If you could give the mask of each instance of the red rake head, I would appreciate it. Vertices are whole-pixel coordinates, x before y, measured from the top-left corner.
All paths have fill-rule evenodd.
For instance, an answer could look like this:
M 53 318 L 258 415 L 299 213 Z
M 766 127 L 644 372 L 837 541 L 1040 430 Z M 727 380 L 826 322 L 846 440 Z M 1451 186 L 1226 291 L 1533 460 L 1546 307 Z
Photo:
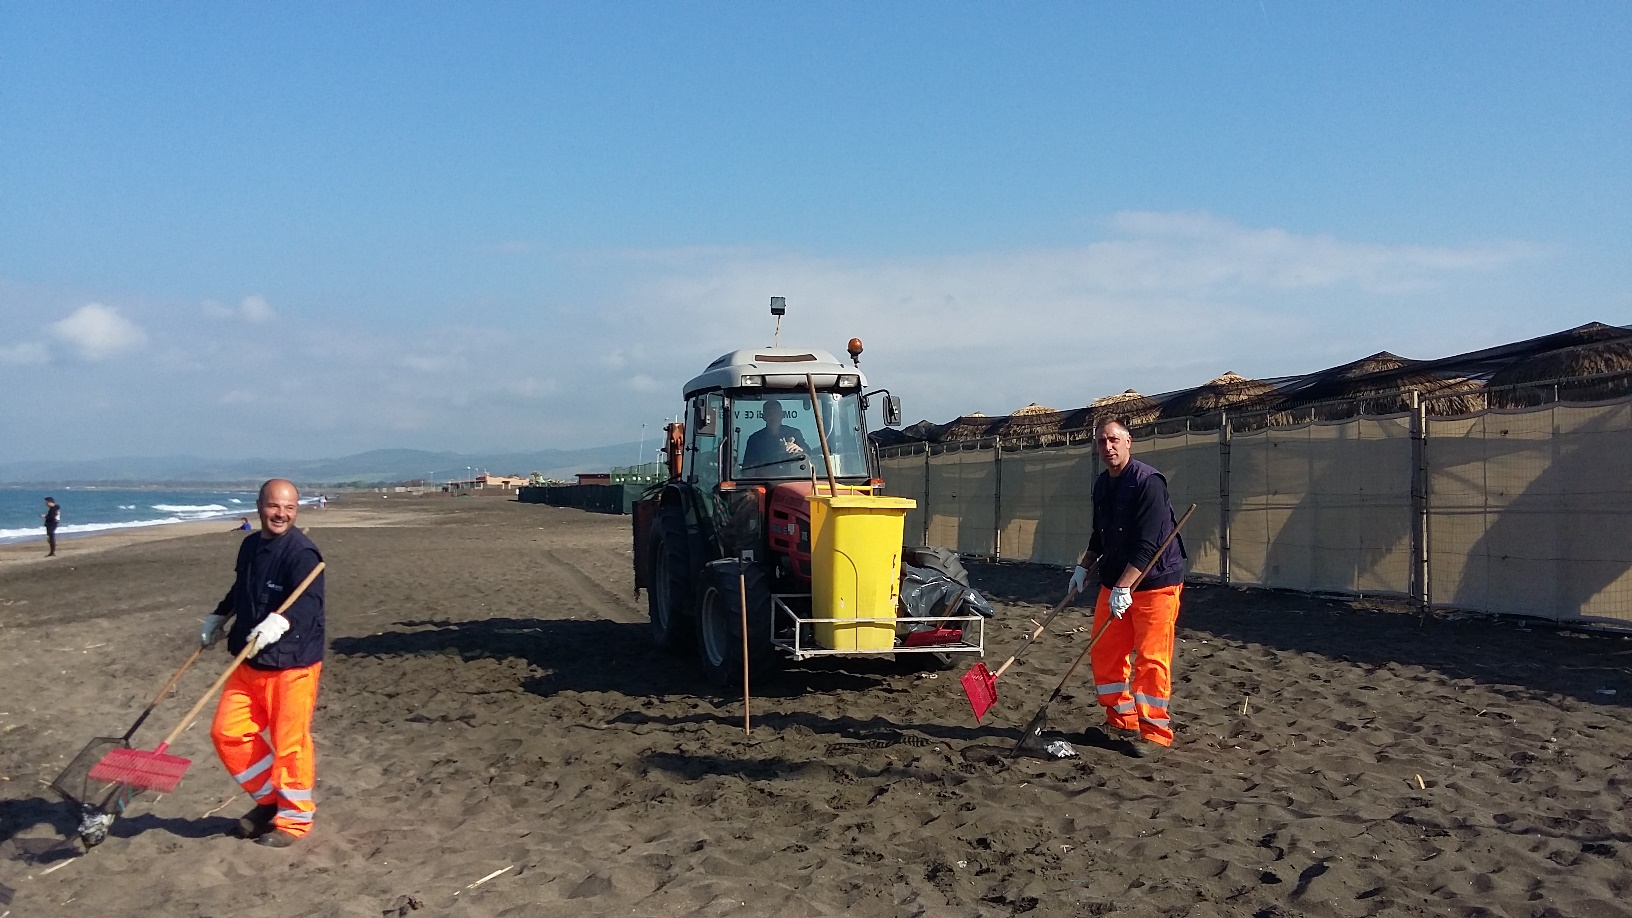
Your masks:
M 996 700 L 996 679 L 984 663 L 984 661 L 976 664 L 961 677 L 960 682 L 971 705 L 978 724 Z
M 120 748 L 111 751 L 89 771 L 88 776 L 93 780 L 113 784 L 122 784 L 163 793 L 172 792 L 190 765 L 189 759 L 160 752 Z

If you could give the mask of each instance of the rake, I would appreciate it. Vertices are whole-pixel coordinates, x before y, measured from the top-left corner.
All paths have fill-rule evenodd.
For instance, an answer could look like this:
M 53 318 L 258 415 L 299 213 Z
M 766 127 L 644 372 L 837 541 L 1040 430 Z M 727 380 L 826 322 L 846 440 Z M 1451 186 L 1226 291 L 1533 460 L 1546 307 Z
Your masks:
M 1047 628 L 1050 623 L 1079 595 L 1075 589 L 1069 589 L 1066 596 L 1041 620 L 1016 651 L 993 674 L 983 661 L 978 662 L 961 677 L 960 682 L 973 711 L 978 725 L 996 701 L 997 681 Z M 1098 566 L 1097 558 L 1091 565 L 1090 573 Z
M 89 779 L 164 793 L 173 791 L 192 762 L 184 757 L 167 754 L 166 750 L 194 720 L 211 698 L 215 697 L 227 680 L 255 649 L 254 643 L 248 643 L 165 739 L 152 751 L 118 748 L 109 751 L 88 773 Z M 281 615 L 300 597 L 326 566 L 321 561 L 272 614 Z
M 1094 646 L 1115 619 L 1107 614 L 1105 621 L 1092 635 L 1088 644 L 1069 669 L 1037 713 L 1027 725 L 1024 733 L 1011 752 L 1011 758 L 1042 747 L 1042 733 L 1047 727 L 1047 714 L 1049 706 L 1056 700 L 1075 671 L 1089 656 Z M 1197 504 L 1191 504 L 1184 515 L 1177 521 L 1172 532 L 1166 537 L 1153 554 L 1152 566 L 1159 559 L 1196 509 Z M 1129 589 L 1137 589 L 1150 569 L 1148 565 L 1138 576 Z

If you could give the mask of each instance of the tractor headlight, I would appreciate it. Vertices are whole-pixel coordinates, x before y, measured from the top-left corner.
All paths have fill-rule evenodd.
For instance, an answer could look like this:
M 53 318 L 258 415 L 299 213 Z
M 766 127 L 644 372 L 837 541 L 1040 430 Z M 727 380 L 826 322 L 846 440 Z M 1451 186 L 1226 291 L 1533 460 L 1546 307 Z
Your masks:
M 860 385 L 860 376 L 851 374 L 842 374 L 837 377 L 837 386 L 840 388 L 858 388 Z
M 756 375 L 747 375 L 740 378 L 740 385 L 744 387 L 762 387 L 764 383 L 764 377 Z

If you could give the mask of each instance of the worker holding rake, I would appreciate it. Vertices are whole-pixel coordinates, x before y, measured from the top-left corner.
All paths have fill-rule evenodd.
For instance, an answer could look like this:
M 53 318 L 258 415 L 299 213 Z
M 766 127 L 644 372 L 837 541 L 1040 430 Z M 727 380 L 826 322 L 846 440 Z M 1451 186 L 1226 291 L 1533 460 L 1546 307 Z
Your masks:
M 232 829 L 232 834 L 270 847 L 286 847 L 311 831 L 314 809 L 315 760 L 310 725 L 316 699 L 325 641 L 323 576 L 321 571 L 281 615 L 274 613 L 322 562 L 318 548 L 294 525 L 298 510 L 299 493 L 291 482 L 275 478 L 263 484 L 256 503 L 262 529 L 244 538 L 237 556 L 235 581 L 228 594 L 201 627 L 201 643 L 211 647 L 227 629 L 228 649 L 235 654 L 251 649 L 244 664 L 234 669 L 224 685 L 210 735 L 223 766 L 257 803 Z
M 1106 468 L 1094 481 L 1092 532 L 1088 548 L 1072 576 L 1071 588 L 1084 593 L 1089 570 L 1098 559 L 1100 586 L 1094 608 L 1094 633 L 1101 635 L 1089 655 L 1099 704 L 1105 709 L 1107 738 L 1128 740 L 1134 757 L 1153 757 L 1171 746 L 1174 736 L 1169 717 L 1174 632 L 1183 585 L 1185 555 L 1182 536 L 1162 545 L 1178 526 L 1163 474 L 1131 456 L 1132 438 L 1126 425 L 1117 419 L 1102 419 L 1095 427 L 1095 446 Z

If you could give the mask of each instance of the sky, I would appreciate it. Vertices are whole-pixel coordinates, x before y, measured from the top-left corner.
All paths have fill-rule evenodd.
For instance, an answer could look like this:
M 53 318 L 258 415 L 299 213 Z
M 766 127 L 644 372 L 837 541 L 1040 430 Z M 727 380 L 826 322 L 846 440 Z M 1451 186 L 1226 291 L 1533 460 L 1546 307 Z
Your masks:
M 782 342 L 842 352 L 850 336 L 864 339 L 863 370 L 902 399 L 907 420 L 1007 413 L 1032 402 L 1068 409 L 1128 388 L 1154 394 L 1198 385 L 1228 370 L 1259 379 L 1309 372 L 1385 350 L 1417 359 L 1444 356 L 1594 322 L 1632 324 L 1632 3 L 1048 3 L 8 3 L 0 4 L 0 460 L 167 456 L 323 458 L 383 447 L 471 451 L 587 447 L 649 438 L 679 409 L 683 383 L 723 352 L 771 343 L 770 296 L 787 297 Z

